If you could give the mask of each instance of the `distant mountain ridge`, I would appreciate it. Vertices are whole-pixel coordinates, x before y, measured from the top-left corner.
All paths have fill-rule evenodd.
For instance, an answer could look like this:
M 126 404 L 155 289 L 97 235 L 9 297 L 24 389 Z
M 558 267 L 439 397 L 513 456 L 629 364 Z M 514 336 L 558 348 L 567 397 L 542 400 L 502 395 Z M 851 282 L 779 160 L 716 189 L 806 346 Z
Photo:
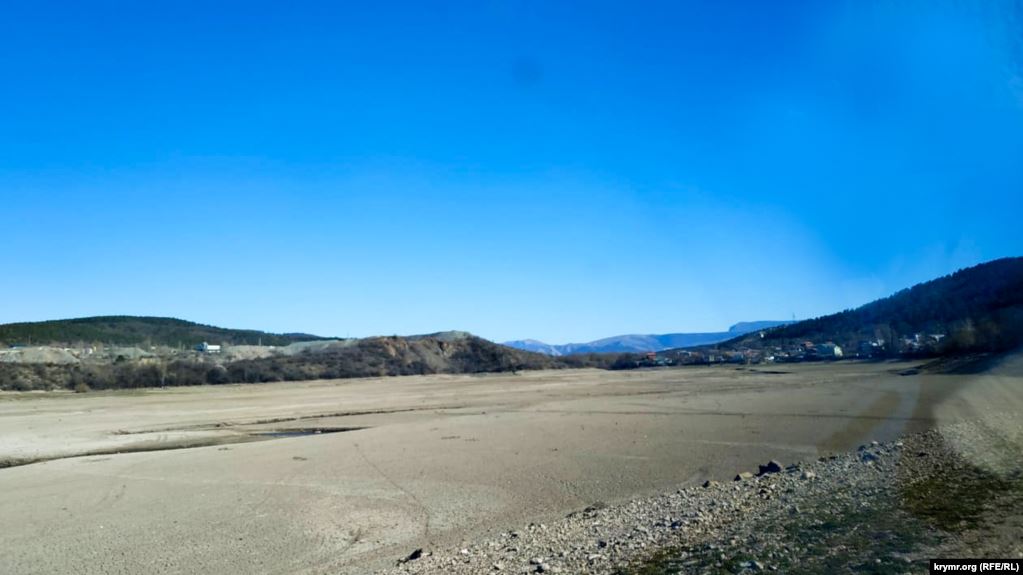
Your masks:
M 254 345 L 258 344 L 280 346 L 302 341 L 312 341 L 326 339 L 315 335 L 297 333 L 276 334 L 255 330 L 227 329 L 173 318 L 138 316 L 97 316 L 62 320 L 0 324 L 0 343 L 8 345 L 72 345 L 80 343 L 98 343 L 122 345 L 137 345 L 141 344 L 190 347 L 205 341 L 218 344 L 241 345 Z
M 728 331 L 720 332 L 654 334 L 630 334 L 614 336 L 585 343 L 551 344 L 531 339 L 508 341 L 502 344 L 517 349 L 555 356 L 588 353 L 615 353 L 660 351 L 669 349 L 713 344 L 729 340 L 748 333 L 786 325 L 793 322 L 787 321 L 766 321 L 740 322 L 730 327 Z

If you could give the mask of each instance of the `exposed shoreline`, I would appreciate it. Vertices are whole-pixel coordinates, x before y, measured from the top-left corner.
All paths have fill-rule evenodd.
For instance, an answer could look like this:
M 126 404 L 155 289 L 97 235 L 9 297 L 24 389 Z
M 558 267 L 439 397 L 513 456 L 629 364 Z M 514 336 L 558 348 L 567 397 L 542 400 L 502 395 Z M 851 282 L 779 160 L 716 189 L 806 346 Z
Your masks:
M 769 571 L 811 573 L 844 565 L 889 573 L 926 572 L 929 557 L 1023 557 L 1023 441 L 1023 430 L 1015 414 L 1008 413 L 981 421 L 962 422 L 910 435 L 893 442 L 865 444 L 856 451 L 788 465 L 780 471 L 723 483 L 712 482 L 618 505 L 589 507 L 547 524 L 530 524 L 520 529 L 444 549 L 423 550 L 421 556 L 379 573 L 390 575 L 441 573 L 464 575 L 491 572 L 530 573 L 586 573 L 594 575 Z M 843 545 L 865 537 L 873 541 L 873 545 Z
M 611 573 L 671 542 L 659 533 L 711 536 L 710 520 L 726 509 L 705 505 L 697 517 L 684 515 L 709 491 L 698 488 L 706 479 L 725 481 L 768 460 L 816 462 L 819 457 L 846 453 L 867 440 L 887 441 L 972 418 L 991 407 L 1012 408 L 1019 393 L 1021 360 L 975 374 L 941 375 L 900 362 L 791 366 L 782 373 L 731 367 L 614 372 L 583 370 L 478 376 L 427 376 L 79 394 L 0 396 L 0 458 L 44 458 L 48 461 L 0 470 L 0 548 L 0 572 L 111 572 L 356 575 L 395 569 L 395 562 L 420 547 L 437 555 L 419 560 L 462 559 L 461 548 L 482 555 L 503 550 L 509 530 L 537 540 L 510 559 L 494 556 L 504 570 L 531 569 L 529 558 L 549 561 L 563 552 L 586 563 L 560 566 L 564 572 L 589 572 L 591 559 Z M 730 484 L 722 489 L 762 515 L 772 509 Z M 192 440 L 225 442 L 191 449 L 171 449 Z M 599 532 L 622 524 L 629 532 Z M 745 529 L 747 518 L 725 524 Z M 591 549 L 600 536 L 609 545 Z

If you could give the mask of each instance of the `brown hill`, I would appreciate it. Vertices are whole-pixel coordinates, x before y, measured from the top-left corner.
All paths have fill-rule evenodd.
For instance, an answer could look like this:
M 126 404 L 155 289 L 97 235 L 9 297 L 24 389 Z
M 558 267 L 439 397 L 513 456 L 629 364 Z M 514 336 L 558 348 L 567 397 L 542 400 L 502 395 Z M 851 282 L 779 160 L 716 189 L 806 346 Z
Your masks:
M 56 364 L 0 363 L 0 389 L 20 390 L 72 388 L 80 390 L 285 381 L 445 373 L 456 374 L 497 372 L 572 367 L 611 367 L 619 355 L 593 355 L 558 358 L 506 347 L 463 332 L 446 332 L 430 335 L 406 337 L 377 337 L 329 343 L 294 353 L 283 353 L 252 359 L 230 360 L 228 356 L 209 355 L 193 352 L 166 358 L 155 357 L 99 363 Z

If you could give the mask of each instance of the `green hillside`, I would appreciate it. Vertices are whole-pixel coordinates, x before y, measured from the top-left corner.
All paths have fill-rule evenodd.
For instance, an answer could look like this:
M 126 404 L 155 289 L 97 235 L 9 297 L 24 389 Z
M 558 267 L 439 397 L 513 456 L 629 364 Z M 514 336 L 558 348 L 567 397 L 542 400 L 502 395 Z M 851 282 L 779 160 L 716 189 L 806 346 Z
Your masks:
M 756 334 L 733 339 L 722 346 L 756 348 L 802 340 L 818 342 L 831 341 L 854 351 L 859 343 L 865 340 L 883 341 L 892 353 L 905 351 L 899 343 L 917 334 L 942 336 L 931 351 L 946 353 L 973 351 L 1003 351 L 1023 344 L 1023 258 L 1016 257 L 996 260 L 960 270 L 950 275 L 919 284 L 858 308 L 780 327 L 766 331 L 763 338 Z
M 81 343 L 98 343 L 124 345 L 137 345 L 141 344 L 189 347 L 204 341 L 212 343 L 240 345 L 244 344 L 285 345 L 298 341 L 322 339 L 316 336 L 304 334 L 274 334 L 253 330 L 226 329 L 172 318 L 121 316 L 100 316 L 74 319 L 4 324 L 0 325 L 0 344 L 11 345 L 71 345 Z

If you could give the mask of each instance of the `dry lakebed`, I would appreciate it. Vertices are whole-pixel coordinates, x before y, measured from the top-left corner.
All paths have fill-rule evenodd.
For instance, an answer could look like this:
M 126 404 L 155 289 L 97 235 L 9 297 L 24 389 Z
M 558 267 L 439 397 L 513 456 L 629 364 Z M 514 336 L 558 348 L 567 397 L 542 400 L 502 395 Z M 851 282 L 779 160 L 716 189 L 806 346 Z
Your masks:
M 850 565 L 866 572 L 926 572 L 926 553 L 966 548 L 1012 557 L 1020 555 L 1020 525 L 1009 511 L 1018 510 L 1018 454 L 1023 361 L 1013 356 L 979 369 L 937 374 L 915 362 L 843 362 L 762 366 L 715 366 L 622 371 L 568 370 L 470 376 L 439 375 L 83 393 L 0 393 L 0 573 L 300 573 L 307 574 L 537 572 L 586 573 L 805 572 Z M 951 499 L 991 509 L 984 513 L 933 504 Z M 781 465 L 755 476 L 772 459 Z M 754 476 L 732 481 L 745 470 Z

